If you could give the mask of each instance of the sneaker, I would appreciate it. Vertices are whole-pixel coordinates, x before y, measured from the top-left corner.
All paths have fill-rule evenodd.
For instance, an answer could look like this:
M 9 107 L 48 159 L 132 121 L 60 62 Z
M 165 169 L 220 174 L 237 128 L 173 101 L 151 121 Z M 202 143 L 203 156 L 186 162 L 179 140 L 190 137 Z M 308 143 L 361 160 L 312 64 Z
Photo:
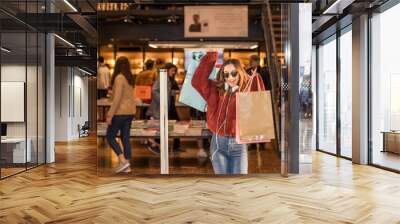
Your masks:
M 132 171 L 130 167 L 131 166 L 128 167 L 121 172 L 125 173 L 131 173 Z
M 158 146 L 153 146 L 149 144 L 147 147 L 148 150 L 157 155 L 161 154 L 160 153 L 160 150 Z
M 116 173 L 119 173 L 130 167 L 130 163 L 128 162 L 124 163 L 120 163 L 115 170 Z
M 208 157 L 207 152 L 203 149 L 202 148 L 200 149 L 199 150 L 197 154 L 197 157 L 201 158 L 205 158 Z

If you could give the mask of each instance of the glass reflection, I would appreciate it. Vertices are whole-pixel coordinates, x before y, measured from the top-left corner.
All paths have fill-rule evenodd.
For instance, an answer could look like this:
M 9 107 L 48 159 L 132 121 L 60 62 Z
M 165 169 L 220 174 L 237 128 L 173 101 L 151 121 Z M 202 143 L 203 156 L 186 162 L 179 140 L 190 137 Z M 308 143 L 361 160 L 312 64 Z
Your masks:
M 340 70 L 341 68 L 340 77 L 340 107 L 341 135 L 340 139 L 341 143 L 341 155 L 350 158 L 352 157 L 352 93 L 352 34 L 351 30 L 342 35 L 340 38 Z
M 25 110 L 26 84 L 26 77 L 27 73 L 26 58 L 27 54 L 26 49 L 26 32 L 14 33 L 3 33 L 1 35 L 1 62 L 1 119 L 2 128 L 1 151 L 2 171 L 1 169 L 2 178 L 22 171 L 26 169 L 26 163 L 32 161 L 31 139 L 27 139 Z
M 319 46 L 318 51 L 318 63 L 319 67 L 318 72 L 318 149 L 328 152 L 336 154 L 336 84 L 336 39 L 335 39 L 327 43 Z

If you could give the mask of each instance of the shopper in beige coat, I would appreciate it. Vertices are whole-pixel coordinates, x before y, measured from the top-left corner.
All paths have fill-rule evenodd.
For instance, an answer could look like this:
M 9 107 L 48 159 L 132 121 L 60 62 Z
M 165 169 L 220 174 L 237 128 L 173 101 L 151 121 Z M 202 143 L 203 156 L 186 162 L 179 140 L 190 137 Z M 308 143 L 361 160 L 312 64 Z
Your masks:
M 134 90 L 135 80 L 133 75 L 131 72 L 131 67 L 128 58 L 124 57 L 117 58 L 117 60 L 111 82 L 112 86 L 112 104 L 110 109 L 108 112 L 106 120 L 108 125 L 107 132 L 107 140 L 114 151 L 117 155 L 119 160 L 119 164 L 114 172 L 120 173 L 121 172 L 131 172 L 129 160 L 131 159 L 130 132 L 131 125 L 136 111 L 136 106 L 134 96 Z M 123 151 L 115 139 L 119 130 L 123 146 Z

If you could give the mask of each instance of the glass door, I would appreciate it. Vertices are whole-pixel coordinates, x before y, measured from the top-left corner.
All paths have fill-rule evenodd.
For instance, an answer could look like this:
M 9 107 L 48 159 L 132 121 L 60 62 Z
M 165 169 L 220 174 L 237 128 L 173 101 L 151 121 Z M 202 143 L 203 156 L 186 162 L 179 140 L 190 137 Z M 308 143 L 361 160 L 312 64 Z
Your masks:
M 318 89 L 318 107 L 317 136 L 318 136 L 317 143 L 317 149 L 334 154 L 336 154 L 337 148 L 336 135 L 337 137 L 337 119 L 336 114 L 337 92 L 336 81 L 337 83 L 336 62 L 336 36 L 333 36 L 324 43 L 319 46 L 317 51 L 318 57 L 318 77 L 317 81 Z
M 17 32 L 1 33 L 1 88 L 1 136 L 1 174 L 2 178 L 18 173 L 22 171 L 26 170 L 27 164 L 32 162 L 32 150 L 31 146 L 32 142 L 27 138 L 26 99 L 26 94 L 27 88 L 26 84 L 27 78 L 27 54 L 26 47 L 27 37 L 25 31 Z
M 371 143 L 370 156 L 372 164 L 378 166 L 393 170 L 400 171 L 400 105 L 399 101 L 400 87 L 400 66 L 398 58 L 398 53 L 400 49 L 398 42 L 400 34 L 396 28 L 400 17 L 400 3 L 380 13 L 374 14 L 371 20 L 371 68 L 370 89 L 370 139 Z

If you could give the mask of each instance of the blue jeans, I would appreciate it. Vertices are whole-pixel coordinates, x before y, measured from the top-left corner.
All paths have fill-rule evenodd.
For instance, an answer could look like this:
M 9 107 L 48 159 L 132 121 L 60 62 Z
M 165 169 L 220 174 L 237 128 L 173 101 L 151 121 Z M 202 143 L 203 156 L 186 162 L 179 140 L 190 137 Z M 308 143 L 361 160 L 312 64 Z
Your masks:
M 118 156 L 122 154 L 123 152 L 125 159 L 130 160 L 131 158 L 131 154 L 130 135 L 130 131 L 132 120 L 134 119 L 134 115 L 114 115 L 112 119 L 111 125 L 108 126 L 107 131 L 107 140 L 111 147 Z M 120 136 L 124 149 L 122 153 L 122 151 L 120 147 L 115 138 L 118 132 L 119 130 L 120 132 Z
M 210 146 L 211 154 L 211 159 L 215 175 L 216 174 L 248 174 L 248 167 L 247 144 L 236 144 L 235 137 L 217 136 L 214 134 L 211 141 L 211 148 Z

